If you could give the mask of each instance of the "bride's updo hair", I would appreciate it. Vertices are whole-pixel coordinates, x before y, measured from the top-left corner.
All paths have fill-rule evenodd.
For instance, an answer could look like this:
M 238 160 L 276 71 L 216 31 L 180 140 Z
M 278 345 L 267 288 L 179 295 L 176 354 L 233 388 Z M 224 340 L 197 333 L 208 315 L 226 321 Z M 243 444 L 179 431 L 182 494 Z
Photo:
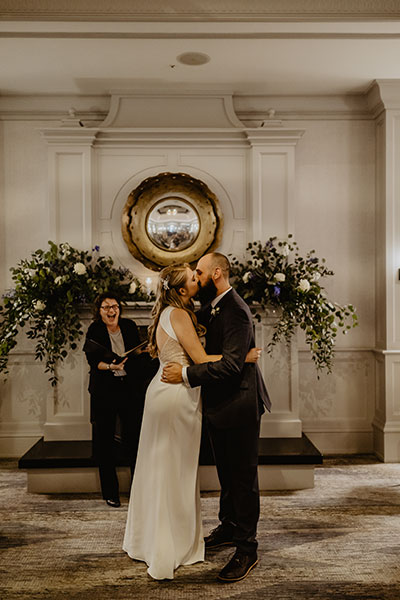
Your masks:
M 154 359 L 158 354 L 156 339 L 156 332 L 161 313 L 167 306 L 171 306 L 185 310 L 188 313 L 199 336 L 204 334 L 206 330 L 203 326 L 197 323 L 197 319 L 194 312 L 194 304 L 192 299 L 185 305 L 179 290 L 186 287 L 187 275 L 187 268 L 191 268 L 188 263 L 166 266 L 159 274 L 156 296 L 156 300 L 151 314 L 152 318 L 152 322 L 148 329 L 148 336 L 149 342 L 148 346 L 150 354 Z

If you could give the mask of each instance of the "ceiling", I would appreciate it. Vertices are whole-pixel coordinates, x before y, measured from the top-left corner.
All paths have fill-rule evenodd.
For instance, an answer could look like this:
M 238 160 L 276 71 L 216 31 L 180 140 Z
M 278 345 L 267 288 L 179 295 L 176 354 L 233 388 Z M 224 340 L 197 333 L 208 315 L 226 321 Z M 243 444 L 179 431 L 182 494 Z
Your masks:
M 1 11 L 2 5 L 26 7 L 29 2 L 16 0 L 11 4 L 0 0 L 0 95 L 67 94 L 104 95 L 115 89 L 186 89 L 225 90 L 236 95 L 335 95 L 364 93 L 374 79 L 400 79 L 400 14 L 386 12 L 384 18 L 369 14 L 368 19 L 361 13 L 350 18 L 338 17 L 304 14 L 302 19 L 290 19 L 284 15 L 268 19 L 259 15 L 232 12 L 229 20 L 198 12 L 182 20 L 178 12 L 166 16 L 158 13 L 150 18 L 105 19 L 95 21 L 95 15 L 86 13 L 84 18 L 64 11 L 61 19 L 54 14 Z M 209 63 L 199 66 L 189 66 L 180 63 L 176 58 L 184 52 L 202 52 L 210 57 Z M 400 6 L 400 2 L 391 2 L 392 7 Z

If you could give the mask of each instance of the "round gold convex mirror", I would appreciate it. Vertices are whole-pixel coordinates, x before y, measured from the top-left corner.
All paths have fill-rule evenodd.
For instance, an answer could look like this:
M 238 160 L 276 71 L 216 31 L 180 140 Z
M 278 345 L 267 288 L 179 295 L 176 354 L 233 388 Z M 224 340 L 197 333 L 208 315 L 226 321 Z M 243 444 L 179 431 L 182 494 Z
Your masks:
M 122 234 L 131 254 L 149 268 L 157 270 L 172 263 L 188 262 L 193 263 L 206 253 L 215 250 L 221 241 L 223 220 L 219 205 L 218 199 L 205 183 L 184 173 L 161 173 L 145 180 L 130 194 L 123 210 L 122 221 Z
M 200 221 L 198 213 L 190 203 L 183 199 L 172 196 L 158 202 L 152 209 L 147 216 L 146 231 L 149 238 L 159 249 L 174 252 L 181 251 L 193 245 L 200 231 Z

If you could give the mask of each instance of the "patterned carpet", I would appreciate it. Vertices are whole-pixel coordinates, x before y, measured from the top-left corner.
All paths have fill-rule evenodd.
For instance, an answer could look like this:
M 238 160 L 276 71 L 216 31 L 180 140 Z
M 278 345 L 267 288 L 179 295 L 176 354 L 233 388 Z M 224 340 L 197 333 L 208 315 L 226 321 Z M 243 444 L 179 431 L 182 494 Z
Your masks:
M 232 553 L 232 549 L 209 552 L 205 563 L 178 569 L 174 580 L 160 583 L 149 579 L 144 564 L 131 561 L 121 550 L 128 498 L 123 496 L 121 509 L 109 509 L 98 495 L 35 495 L 26 493 L 26 474 L 17 470 L 16 461 L 0 460 L 0 527 L 1 531 L 0 600 L 109 600 L 148 599 L 153 600 L 206 599 L 341 600 L 400 600 L 400 465 L 378 463 L 372 456 L 347 459 L 329 459 L 316 472 L 316 485 L 314 489 L 295 492 L 272 492 L 262 494 L 262 515 L 259 528 L 260 563 L 247 579 L 235 584 L 219 584 L 214 578 Z M 205 531 L 216 525 L 217 494 L 203 494 L 202 501 Z

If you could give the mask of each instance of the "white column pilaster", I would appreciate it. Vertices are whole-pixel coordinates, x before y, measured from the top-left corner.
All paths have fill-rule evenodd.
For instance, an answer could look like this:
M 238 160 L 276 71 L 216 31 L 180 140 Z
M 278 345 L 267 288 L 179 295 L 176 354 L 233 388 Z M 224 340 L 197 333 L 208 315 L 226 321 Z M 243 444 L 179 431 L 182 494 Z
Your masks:
M 376 119 L 376 237 L 377 241 L 376 270 L 376 408 L 373 424 L 375 453 L 386 462 L 400 462 L 400 278 L 400 140 L 400 80 L 381 80 L 374 83 L 368 94 L 368 101 Z
M 48 215 L 51 240 L 57 243 L 67 242 L 78 249 L 90 250 L 92 246 L 93 194 L 94 179 L 92 175 L 93 163 L 93 143 L 96 137 L 96 130 L 88 130 L 80 126 L 77 119 L 71 118 L 63 127 L 41 131 L 48 144 L 48 161 L 49 167 L 48 190 Z M 88 379 L 88 371 L 85 355 L 81 352 L 70 353 L 67 359 L 58 368 L 59 382 L 55 388 L 49 389 L 46 405 L 46 418 L 44 426 L 44 437 L 45 441 L 62 440 L 80 440 L 91 439 L 91 430 L 87 389 Z
M 246 134 L 250 144 L 250 204 L 251 224 L 248 234 L 248 241 L 259 240 L 263 242 L 273 235 L 284 238 L 290 233 L 295 234 L 295 146 L 305 131 L 285 128 L 276 123 L 266 127 L 247 130 Z M 273 404 L 271 413 L 266 413 L 262 418 L 261 437 L 302 437 L 302 425 L 299 415 L 298 358 L 296 339 L 288 346 L 283 343 L 275 348 L 272 355 L 267 354 L 266 350 L 272 334 L 274 317 L 274 314 L 264 316 L 260 324 L 256 326 L 256 344 L 264 349 L 260 366 L 265 378 Z

